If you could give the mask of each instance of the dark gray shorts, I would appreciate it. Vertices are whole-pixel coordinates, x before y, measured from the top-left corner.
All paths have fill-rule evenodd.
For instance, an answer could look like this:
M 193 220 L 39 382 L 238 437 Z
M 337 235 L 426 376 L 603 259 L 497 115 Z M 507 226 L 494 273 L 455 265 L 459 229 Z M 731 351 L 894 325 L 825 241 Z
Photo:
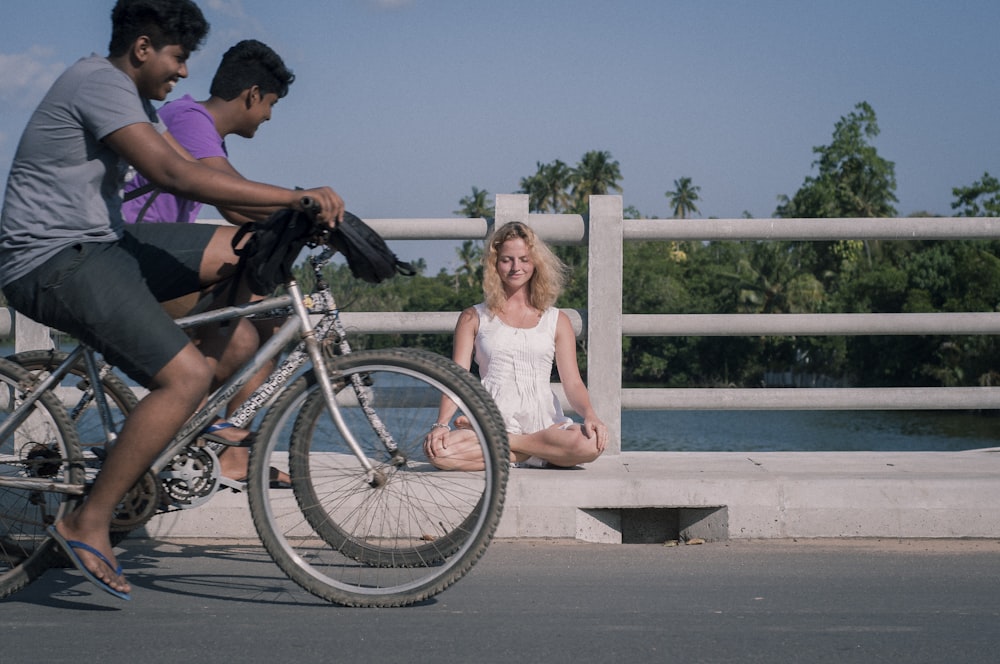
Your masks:
M 140 224 L 129 227 L 121 241 L 109 243 L 80 243 L 68 247 L 23 277 L 6 285 L 3 290 L 12 306 L 30 318 L 71 335 L 99 351 L 107 360 L 144 386 L 190 342 L 188 335 L 178 327 L 159 303 L 197 291 L 200 287 L 199 272 L 202 256 L 217 227 L 197 224 Z

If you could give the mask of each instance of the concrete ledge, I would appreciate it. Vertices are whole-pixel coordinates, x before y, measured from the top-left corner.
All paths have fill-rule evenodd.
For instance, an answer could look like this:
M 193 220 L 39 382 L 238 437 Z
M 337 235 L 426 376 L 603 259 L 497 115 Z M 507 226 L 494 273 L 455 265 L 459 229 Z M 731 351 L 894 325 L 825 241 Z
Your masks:
M 763 538 L 1000 538 L 1000 449 L 952 453 L 786 452 L 747 453 L 637 452 L 603 458 L 583 468 L 565 470 L 543 469 L 512 469 L 504 514 L 496 536 L 503 538 L 566 538 L 597 542 L 638 542 L 697 537 L 709 540 Z M 244 495 L 222 492 L 203 507 L 154 517 L 142 533 L 152 538 L 256 538 Z

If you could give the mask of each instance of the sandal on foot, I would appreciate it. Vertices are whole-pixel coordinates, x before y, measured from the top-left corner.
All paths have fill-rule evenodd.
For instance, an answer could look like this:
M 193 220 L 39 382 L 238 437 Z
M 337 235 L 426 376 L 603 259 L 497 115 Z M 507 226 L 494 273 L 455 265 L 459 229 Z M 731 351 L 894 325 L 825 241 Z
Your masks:
M 226 429 L 237 428 L 235 425 L 227 421 L 219 421 L 208 426 L 199 434 L 201 438 L 230 447 L 250 447 L 255 441 L 255 432 L 249 430 L 246 437 L 239 441 L 230 440 L 216 434 L 216 432 Z
M 75 540 L 67 540 L 56 530 L 55 525 L 47 526 L 47 531 L 73 564 L 83 575 L 89 581 L 105 592 L 126 601 L 131 599 L 130 594 L 115 589 L 92 573 L 86 566 L 77 553 L 78 549 L 86 551 L 95 556 L 117 576 L 121 577 L 122 569 L 120 565 L 116 567 L 100 552 L 86 543 Z
M 269 476 L 269 487 L 273 489 L 291 489 L 292 487 L 291 483 L 280 479 L 280 470 L 274 467 L 270 467 Z
M 292 489 L 291 483 L 280 479 L 280 470 L 274 467 L 270 467 L 269 472 L 269 488 L 276 489 Z M 245 491 L 247 486 L 247 478 L 240 480 L 232 479 L 221 475 L 218 482 L 224 487 L 228 488 L 237 493 Z

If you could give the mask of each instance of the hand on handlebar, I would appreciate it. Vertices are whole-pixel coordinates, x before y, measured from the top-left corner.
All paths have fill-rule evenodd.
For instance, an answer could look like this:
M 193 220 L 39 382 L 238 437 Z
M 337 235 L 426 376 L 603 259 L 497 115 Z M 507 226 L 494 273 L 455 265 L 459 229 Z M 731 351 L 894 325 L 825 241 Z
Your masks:
M 328 187 L 319 188 L 297 191 L 298 197 L 294 208 L 314 216 L 319 221 L 332 229 L 342 220 L 345 207 L 344 201 L 335 191 Z

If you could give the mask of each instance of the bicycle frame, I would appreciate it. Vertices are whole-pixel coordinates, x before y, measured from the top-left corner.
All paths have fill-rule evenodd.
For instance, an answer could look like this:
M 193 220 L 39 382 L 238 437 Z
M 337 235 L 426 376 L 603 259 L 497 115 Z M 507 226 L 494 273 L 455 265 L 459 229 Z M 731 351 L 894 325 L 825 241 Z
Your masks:
M 183 317 L 176 320 L 178 327 L 187 328 L 291 308 L 294 312 L 244 366 L 208 397 L 207 403 L 190 418 L 149 468 L 155 475 L 161 471 L 208 426 L 217 414 L 250 379 L 298 336 L 301 341 L 230 419 L 235 426 L 245 426 L 284 389 L 307 362 L 312 362 L 331 417 L 365 472 L 368 483 L 375 488 L 385 482 L 385 476 L 373 466 L 342 417 L 319 340 L 335 332 L 343 350 L 350 351 L 333 297 L 325 283 L 321 281 L 309 300 L 319 303 L 322 317 L 314 328 L 299 284 L 292 279 L 286 284 L 287 294 L 241 305 L 236 305 Z M 82 356 L 93 387 L 103 425 L 110 442 L 115 434 L 99 377 L 100 373 L 92 350 L 81 344 L 72 351 L 64 362 L 30 390 L 15 412 L 0 427 L 0 439 L 9 435 L 21 424 L 40 395 L 56 386 Z M 47 479 L 21 478 L 16 479 L 0 477 L 0 486 L 32 487 L 43 483 L 48 490 L 54 489 L 53 482 Z M 83 494 L 86 487 L 62 484 L 57 490 L 71 494 Z M 313 263 L 315 271 L 329 259 L 331 253 L 324 253 Z M 391 437 L 383 436 L 387 449 L 395 452 Z M 378 430 L 377 417 L 371 423 Z

